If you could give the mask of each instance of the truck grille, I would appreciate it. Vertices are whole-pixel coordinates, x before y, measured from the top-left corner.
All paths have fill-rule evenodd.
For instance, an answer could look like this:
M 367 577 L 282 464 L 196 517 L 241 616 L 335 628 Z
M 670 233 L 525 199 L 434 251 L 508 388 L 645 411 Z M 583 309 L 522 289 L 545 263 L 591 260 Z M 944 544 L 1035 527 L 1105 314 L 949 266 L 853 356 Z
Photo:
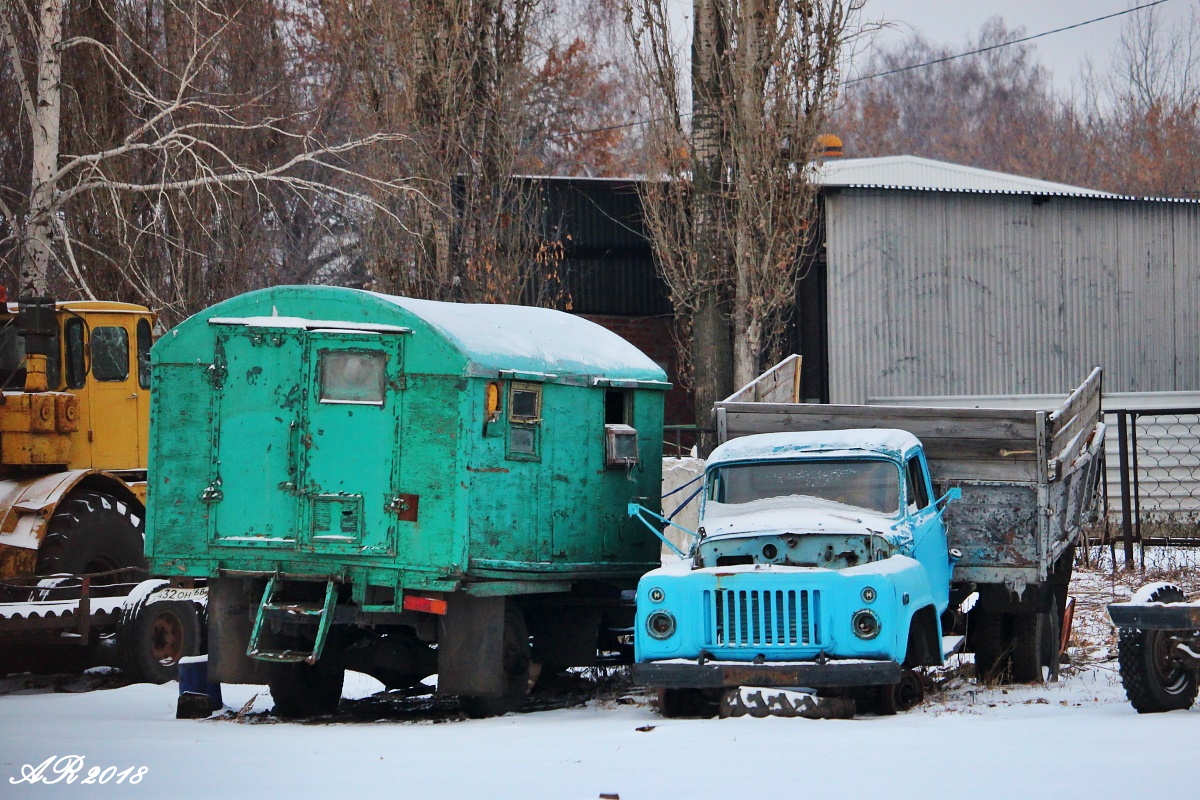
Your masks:
M 713 647 L 760 646 L 767 647 L 782 647 L 820 644 L 819 617 L 819 592 L 806 590 L 744 590 L 719 589 L 704 591 L 705 627 L 705 645 Z

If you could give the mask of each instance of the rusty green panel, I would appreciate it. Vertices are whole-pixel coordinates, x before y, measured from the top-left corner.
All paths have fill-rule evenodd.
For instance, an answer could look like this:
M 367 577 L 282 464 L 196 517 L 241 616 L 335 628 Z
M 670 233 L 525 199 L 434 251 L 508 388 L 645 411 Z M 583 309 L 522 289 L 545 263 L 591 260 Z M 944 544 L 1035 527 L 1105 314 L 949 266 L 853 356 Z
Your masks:
M 327 287 L 279 287 L 232 299 L 188 320 L 160 340 L 152 353 L 155 379 L 147 547 L 153 567 L 175 574 L 212 575 L 217 569 L 341 576 L 375 585 L 451 588 L 480 580 L 510 579 L 515 590 L 528 591 L 529 581 L 636 575 L 657 563 L 657 543 L 624 515 L 626 504 L 636 498 L 655 506 L 660 488 L 663 372 L 620 337 L 582 319 L 542 309 L 434 303 Z M 605 422 L 625 424 L 637 430 L 639 463 L 629 468 L 606 465 Z M 489 412 L 489 391 L 500 403 Z

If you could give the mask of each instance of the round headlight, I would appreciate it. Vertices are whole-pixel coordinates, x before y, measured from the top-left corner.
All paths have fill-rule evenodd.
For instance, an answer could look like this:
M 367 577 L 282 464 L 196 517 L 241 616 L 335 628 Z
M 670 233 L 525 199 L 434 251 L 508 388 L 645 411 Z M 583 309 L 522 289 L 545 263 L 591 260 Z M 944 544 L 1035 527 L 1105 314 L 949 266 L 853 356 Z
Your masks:
M 664 611 L 656 611 L 648 616 L 646 624 L 649 635 L 654 638 L 659 639 L 667 639 L 675 632 L 676 624 L 674 617 L 670 614 Z
M 877 594 L 876 590 L 872 587 L 863 587 L 861 594 L 861 598 L 864 603 L 869 604 L 875 601 Z
M 648 591 L 648 596 L 651 601 L 655 603 L 661 603 L 665 598 L 665 591 L 658 587 L 654 587 Z
M 881 628 L 881 624 L 877 616 L 871 611 L 867 609 L 863 609 L 854 613 L 852 617 L 852 628 L 855 635 L 862 639 L 870 640 L 876 637 L 879 633 Z

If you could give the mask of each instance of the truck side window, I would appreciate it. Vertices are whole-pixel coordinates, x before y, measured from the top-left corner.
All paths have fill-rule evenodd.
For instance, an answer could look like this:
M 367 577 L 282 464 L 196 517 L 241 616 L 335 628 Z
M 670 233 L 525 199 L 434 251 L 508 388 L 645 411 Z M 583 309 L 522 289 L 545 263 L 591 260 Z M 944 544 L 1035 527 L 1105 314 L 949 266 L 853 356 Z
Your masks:
M 907 461 L 906 476 L 906 489 L 908 505 L 910 511 L 918 510 L 926 507 L 929 503 L 929 497 L 926 483 L 919 456 L 914 456 Z
M 71 389 L 78 389 L 84 387 L 86 380 L 86 367 L 84 335 L 84 325 L 83 320 L 73 316 L 65 322 L 64 328 L 66 351 L 66 386 Z
M 129 349 L 128 332 L 122 327 L 105 326 L 93 328 L 91 339 L 92 371 L 97 380 L 109 382 L 124 381 L 129 375 Z
M 144 319 L 138 319 L 136 330 L 138 377 L 139 386 L 144 389 L 149 389 L 151 372 L 150 361 L 150 352 L 152 345 L 151 327 L 149 321 Z

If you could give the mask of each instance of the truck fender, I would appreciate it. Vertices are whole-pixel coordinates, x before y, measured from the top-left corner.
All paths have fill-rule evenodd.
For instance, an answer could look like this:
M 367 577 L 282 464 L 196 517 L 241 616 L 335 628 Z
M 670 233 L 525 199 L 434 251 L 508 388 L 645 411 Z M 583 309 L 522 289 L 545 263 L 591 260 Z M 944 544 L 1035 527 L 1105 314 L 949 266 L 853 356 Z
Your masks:
M 943 663 L 939 619 L 934 606 L 929 605 L 915 611 L 909 621 L 907 644 L 903 663 L 904 667 L 929 666 L 937 666 Z
M 0 480 L 0 579 L 32 575 L 36 569 L 37 552 L 46 534 L 49 520 L 62 500 L 77 488 L 90 488 L 107 493 L 135 508 L 140 516 L 144 516 L 144 505 L 126 483 L 112 474 L 100 470 L 82 469 L 37 476 Z

